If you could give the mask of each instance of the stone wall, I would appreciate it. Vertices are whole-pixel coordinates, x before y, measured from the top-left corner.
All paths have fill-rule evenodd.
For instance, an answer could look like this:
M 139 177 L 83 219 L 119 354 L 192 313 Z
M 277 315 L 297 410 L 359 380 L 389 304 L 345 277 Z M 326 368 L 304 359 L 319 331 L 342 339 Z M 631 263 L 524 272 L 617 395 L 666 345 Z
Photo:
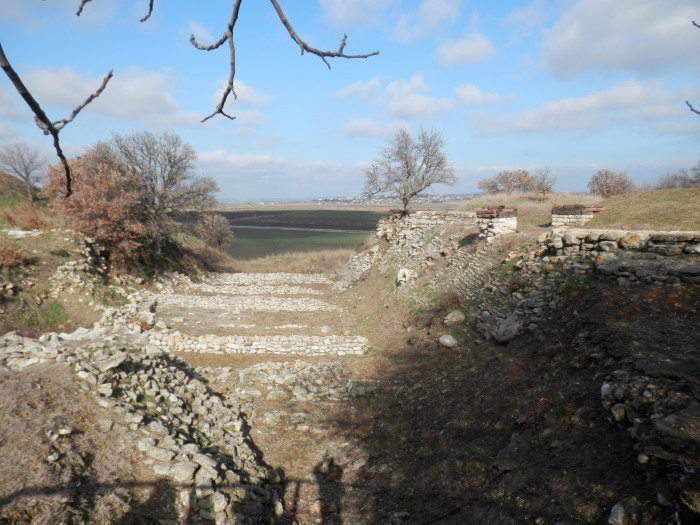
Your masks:
M 540 246 L 537 255 L 572 255 L 581 252 L 616 252 L 622 250 L 651 253 L 666 256 L 686 254 L 700 254 L 700 231 L 692 232 L 666 232 L 591 229 L 569 229 L 560 228 L 552 230 L 538 239 Z
M 476 211 L 476 221 L 480 231 L 479 237 L 484 239 L 487 243 L 491 243 L 496 238 L 501 235 L 515 232 L 517 229 L 517 208 L 501 206 L 490 207 Z
M 417 230 L 436 227 L 448 224 L 463 224 L 466 222 L 473 224 L 476 216 L 475 212 L 441 211 L 419 211 L 406 215 L 398 213 L 380 219 L 377 226 L 377 237 L 391 241 L 403 231 Z
M 561 205 L 553 207 L 551 213 L 551 223 L 552 227 L 569 227 L 582 226 L 593 218 L 598 213 L 604 208 L 601 206 L 591 206 L 575 204 L 573 205 Z
M 556 307 L 560 290 L 573 280 L 585 277 L 611 281 L 619 285 L 686 284 L 700 283 L 700 232 L 666 232 L 559 228 L 550 231 L 539 238 L 536 246 L 513 263 L 524 289 L 513 293 L 505 286 L 486 285 L 484 292 L 489 294 L 489 300 L 478 307 L 476 326 L 486 339 L 508 342 L 524 332 L 536 330 L 539 323 L 546 319 Z

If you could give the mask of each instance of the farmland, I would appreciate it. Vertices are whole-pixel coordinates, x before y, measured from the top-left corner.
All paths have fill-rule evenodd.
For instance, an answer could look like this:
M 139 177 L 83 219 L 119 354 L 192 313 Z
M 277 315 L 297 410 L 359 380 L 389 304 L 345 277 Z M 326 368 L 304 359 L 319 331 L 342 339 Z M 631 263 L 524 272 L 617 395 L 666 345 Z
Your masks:
M 289 252 L 300 252 L 353 247 L 361 243 L 374 232 L 377 222 L 385 213 L 374 211 L 337 210 L 243 210 L 221 212 L 228 219 L 234 232 L 235 238 L 234 244 L 227 249 L 228 253 L 237 259 L 246 260 Z

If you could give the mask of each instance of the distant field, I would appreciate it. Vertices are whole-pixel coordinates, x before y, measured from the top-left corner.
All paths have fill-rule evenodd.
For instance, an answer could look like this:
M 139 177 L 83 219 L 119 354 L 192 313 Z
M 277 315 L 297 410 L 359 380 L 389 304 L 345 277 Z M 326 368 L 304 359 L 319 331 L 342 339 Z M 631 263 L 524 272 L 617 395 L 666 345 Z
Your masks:
M 237 259 L 246 260 L 290 252 L 300 252 L 324 250 L 336 248 L 351 248 L 361 243 L 374 232 L 378 220 L 386 214 L 369 211 L 326 210 L 247 210 L 222 212 L 230 221 L 235 237 L 234 243 L 226 251 Z

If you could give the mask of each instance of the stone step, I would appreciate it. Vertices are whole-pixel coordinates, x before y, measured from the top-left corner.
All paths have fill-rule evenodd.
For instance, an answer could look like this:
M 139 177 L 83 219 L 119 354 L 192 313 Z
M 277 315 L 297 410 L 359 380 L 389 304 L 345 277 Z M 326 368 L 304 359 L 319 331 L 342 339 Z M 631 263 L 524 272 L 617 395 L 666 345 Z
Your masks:
M 190 309 L 225 309 L 231 312 L 237 312 L 245 310 L 262 311 L 307 312 L 318 311 L 335 311 L 340 309 L 336 306 L 318 299 L 251 295 L 247 296 L 205 296 L 174 294 L 162 294 L 157 297 L 158 305 L 172 305 L 184 307 Z
M 254 336 L 233 335 L 229 336 L 191 336 L 177 332 L 154 332 L 149 334 L 149 343 L 170 352 L 187 352 L 225 354 L 259 354 L 263 353 L 305 355 L 363 355 L 367 352 L 369 344 L 367 339 L 362 336 L 339 336 L 335 335 L 323 336 L 294 335 Z

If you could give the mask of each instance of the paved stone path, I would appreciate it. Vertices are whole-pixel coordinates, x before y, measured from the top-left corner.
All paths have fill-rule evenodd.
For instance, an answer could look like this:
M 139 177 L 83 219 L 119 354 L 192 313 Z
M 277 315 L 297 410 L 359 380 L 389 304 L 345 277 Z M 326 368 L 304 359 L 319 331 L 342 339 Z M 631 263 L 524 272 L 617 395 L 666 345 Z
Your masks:
M 338 294 L 332 290 L 333 281 L 322 274 L 209 274 L 199 283 L 186 281 L 156 296 L 156 317 L 169 329 L 148 332 L 149 343 L 183 358 L 234 406 L 240 409 L 253 429 L 252 435 L 268 463 L 285 471 L 288 481 L 285 509 L 294 509 L 293 518 L 300 524 L 316 522 L 321 516 L 318 510 L 319 487 L 316 482 L 319 466 L 330 457 L 349 475 L 366 466 L 369 458 L 365 452 L 347 441 L 337 442 L 332 428 L 327 428 L 325 413 L 338 408 L 336 403 L 347 403 L 360 396 L 371 395 L 376 386 L 371 380 L 353 377 L 353 363 L 366 358 L 370 343 L 365 337 L 351 334 L 336 324 L 346 313 L 333 300 Z M 343 514 L 345 523 L 362 523 L 362 517 Z

